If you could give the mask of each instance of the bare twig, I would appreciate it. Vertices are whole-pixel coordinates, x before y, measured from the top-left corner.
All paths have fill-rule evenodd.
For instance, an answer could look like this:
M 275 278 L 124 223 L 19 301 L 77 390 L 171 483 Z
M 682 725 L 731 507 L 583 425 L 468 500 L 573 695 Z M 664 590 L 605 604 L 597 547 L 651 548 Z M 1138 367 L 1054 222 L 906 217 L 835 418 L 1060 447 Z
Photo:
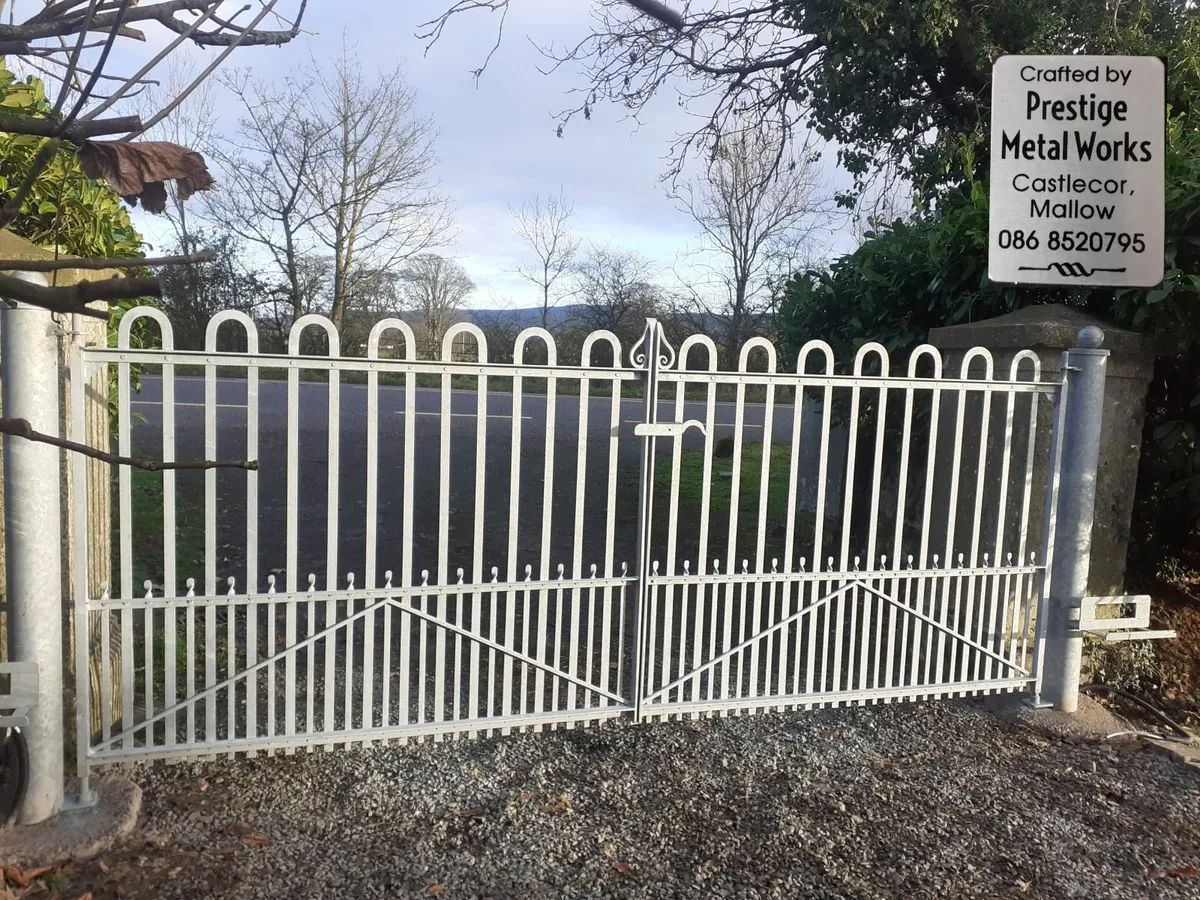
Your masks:
M 273 10 L 279 0 L 269 0 L 245 30 L 239 33 L 203 71 L 166 106 L 153 116 L 140 131 L 131 132 L 121 140 L 127 141 L 153 127 L 181 105 L 193 91 L 205 81 L 242 42 L 242 38 L 252 33 L 255 26 Z M 297 31 L 304 12 L 307 0 L 302 0 L 296 26 Z
M 0 433 L 19 437 L 36 442 L 44 443 L 79 453 L 85 456 L 115 465 L 123 465 L 147 471 L 188 470 L 204 470 L 220 468 L 231 468 L 256 471 L 260 468 L 257 460 L 224 461 L 218 460 L 190 460 L 166 461 L 119 456 L 73 441 L 49 435 L 35 431 L 27 420 L 19 418 L 0 418 Z
M 141 83 L 146 76 L 184 41 L 196 31 L 215 14 L 218 5 L 213 5 L 190 25 L 188 29 L 181 33 L 169 44 L 132 76 L 125 80 L 125 84 L 112 94 L 102 103 L 98 107 L 81 118 L 86 120 L 95 118 L 109 108 L 130 90 L 133 85 Z
M 37 260 L 0 260 L 0 271 L 49 272 L 67 269 L 97 270 L 179 265 L 212 262 L 216 257 L 215 251 L 210 250 L 187 254 L 153 258 L 72 258 Z
M 87 305 L 94 302 L 147 297 L 162 297 L 161 282 L 152 278 L 114 278 L 83 282 L 68 286 L 49 287 L 29 282 L 12 275 L 0 274 L 0 297 L 23 302 L 55 312 L 66 313 L 76 313 L 106 321 L 110 318 L 107 310 L 92 309 Z

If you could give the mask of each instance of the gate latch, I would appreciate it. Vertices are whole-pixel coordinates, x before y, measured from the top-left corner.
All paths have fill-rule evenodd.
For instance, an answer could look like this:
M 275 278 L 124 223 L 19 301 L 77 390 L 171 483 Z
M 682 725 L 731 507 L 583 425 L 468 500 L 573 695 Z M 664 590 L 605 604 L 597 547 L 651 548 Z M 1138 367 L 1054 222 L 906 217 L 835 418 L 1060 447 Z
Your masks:
M 702 435 L 707 434 L 703 422 L 693 419 L 678 423 L 640 423 L 635 426 L 634 433 L 637 436 L 662 437 L 674 437 L 682 435 L 689 427 L 696 427 Z
M 1080 606 L 1078 629 L 1101 637 L 1107 642 L 1176 638 L 1175 630 L 1153 630 L 1149 628 L 1151 598 L 1147 594 L 1105 597 L 1084 597 Z M 1134 614 L 1129 616 L 1099 616 L 1102 607 L 1117 607 L 1134 606 Z

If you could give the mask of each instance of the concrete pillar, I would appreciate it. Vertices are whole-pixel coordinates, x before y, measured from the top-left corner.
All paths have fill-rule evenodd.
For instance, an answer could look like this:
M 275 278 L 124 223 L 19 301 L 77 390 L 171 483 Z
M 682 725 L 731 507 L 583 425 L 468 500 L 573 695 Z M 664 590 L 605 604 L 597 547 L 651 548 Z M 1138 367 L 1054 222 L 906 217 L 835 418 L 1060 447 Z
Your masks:
M 1005 377 L 1015 354 L 1027 348 L 1037 353 L 1041 363 L 1042 380 L 1059 381 L 1062 352 L 1074 346 L 1080 330 L 1091 325 L 1102 328 L 1108 357 L 1088 583 L 1089 595 L 1108 595 L 1122 593 L 1140 453 L 1147 387 L 1153 372 L 1154 353 L 1150 339 L 1136 332 L 1117 328 L 1077 309 L 1057 304 L 1030 307 L 999 317 L 968 324 L 931 329 L 928 341 L 942 351 L 948 374 L 958 375 L 964 352 L 975 345 L 989 348 L 995 360 L 998 377 Z M 1039 450 L 1034 459 L 1032 499 L 1029 520 L 1039 530 L 1044 519 L 1045 487 L 1048 475 L 1048 453 Z M 1052 425 L 1050 403 L 1039 405 L 1037 425 L 1039 448 L 1047 447 Z M 1010 495 L 1009 506 L 1018 500 Z
M 30 710 L 26 738 L 29 750 L 29 786 L 18 815 L 19 824 L 36 824 L 56 814 L 63 800 L 63 627 L 61 585 L 60 451 L 52 446 L 6 435 L 3 440 L 9 659 L 36 663 L 38 671 L 38 704 Z M 51 312 L 21 304 L 0 304 L 0 356 L 3 366 L 3 406 L 6 417 L 26 419 L 35 431 L 56 436 L 59 427 L 58 330 Z

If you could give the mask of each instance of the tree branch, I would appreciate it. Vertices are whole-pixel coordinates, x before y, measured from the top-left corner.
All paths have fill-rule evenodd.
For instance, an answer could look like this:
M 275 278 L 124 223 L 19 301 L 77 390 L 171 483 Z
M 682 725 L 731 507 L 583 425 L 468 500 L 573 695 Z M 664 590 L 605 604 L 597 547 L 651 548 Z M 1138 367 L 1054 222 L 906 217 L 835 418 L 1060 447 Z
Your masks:
M 106 321 L 110 318 L 107 310 L 92 309 L 87 305 L 94 302 L 147 297 L 161 297 L 162 289 L 159 280 L 151 278 L 115 278 L 82 282 L 71 286 L 49 287 L 32 283 L 12 275 L 0 274 L 0 297 L 23 302 L 54 312 L 71 314 L 75 313 Z
M 219 468 L 234 468 L 257 472 L 260 466 L 257 460 L 240 461 L 194 460 L 166 461 L 119 456 L 73 441 L 45 434 L 35 431 L 27 420 L 19 418 L 0 418 L 0 433 L 23 438 L 35 442 L 44 443 L 79 453 L 85 456 L 115 465 L 123 465 L 148 471 L 185 470 L 205 470 Z
M 47 137 L 58 137 L 61 128 L 61 137 L 74 144 L 81 144 L 88 139 L 103 135 L 123 133 L 142 129 L 141 117 L 134 115 L 74 122 L 62 130 L 62 123 L 48 118 L 40 118 L 0 114 L 0 132 Z
M 0 271 L 49 272 L 67 269 L 98 270 L 114 268 L 119 269 L 190 264 L 212 262 L 216 257 L 215 251 L 207 250 L 189 254 L 152 258 L 66 258 L 41 260 L 35 259 L 24 259 L 0 260 Z
M 162 0 L 164 1 L 132 9 L 122 16 L 119 12 L 97 15 L 89 22 L 87 17 L 33 21 L 20 25 L 0 25 L 0 41 L 25 42 L 50 37 L 66 36 L 84 31 L 106 32 L 130 23 L 153 21 L 177 33 L 188 31 L 191 23 L 176 18 L 177 13 L 208 9 L 220 0 Z M 292 28 L 279 31 L 259 31 L 252 29 L 237 29 L 231 34 L 223 30 L 192 33 L 191 40 L 199 46 L 226 46 L 236 40 L 242 45 L 275 45 L 287 43 L 298 35 L 307 0 L 303 0 Z

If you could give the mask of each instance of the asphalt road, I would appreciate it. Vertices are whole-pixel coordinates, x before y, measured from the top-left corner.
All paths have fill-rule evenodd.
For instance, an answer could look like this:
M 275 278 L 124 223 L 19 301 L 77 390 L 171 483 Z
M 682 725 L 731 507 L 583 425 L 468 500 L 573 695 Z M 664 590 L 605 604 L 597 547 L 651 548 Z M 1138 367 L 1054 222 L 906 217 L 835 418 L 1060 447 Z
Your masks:
M 642 441 L 633 433 L 643 414 L 641 398 L 621 400 L 614 458 L 610 459 L 611 397 L 589 398 L 582 507 L 576 501 L 581 425 L 579 396 L 558 395 L 550 428 L 546 396 L 525 394 L 521 399 L 519 489 L 515 517 L 511 510 L 513 394 L 490 392 L 483 441 L 482 561 L 506 573 L 510 544 L 515 545 L 519 572 L 529 563 L 539 575 L 547 547 L 551 574 L 574 558 L 576 516 L 583 519 L 583 560 L 604 569 L 607 554 L 609 482 L 613 478 L 613 561 L 633 563 L 638 473 Z M 361 573 L 365 562 L 367 493 L 367 386 L 343 383 L 338 394 L 337 459 L 331 492 L 329 386 L 318 382 L 299 385 L 299 462 L 288 460 L 287 382 L 263 380 L 259 387 L 259 576 L 286 570 L 287 474 L 290 465 L 299 465 L 297 576 L 303 586 L 310 571 L 324 588 L 331 574 L 343 585 L 346 572 Z M 445 554 L 450 572 L 462 565 L 469 574 L 475 553 L 476 469 L 480 462 L 475 391 L 451 391 Z M 443 457 L 440 390 L 417 388 L 415 394 L 412 563 L 414 571 L 437 568 L 442 531 L 440 486 Z M 403 568 L 405 388 L 381 385 L 378 403 L 377 547 L 379 573 Z M 219 576 L 245 579 L 246 472 L 223 469 L 217 473 Z M 246 458 L 246 381 L 223 378 L 217 382 L 217 458 Z M 178 376 L 175 381 L 176 458 L 204 457 L 204 380 Z M 134 453 L 157 456 L 162 452 L 162 381 L 145 375 L 132 399 Z M 801 429 L 801 497 L 815 493 L 820 431 L 820 410 L 806 406 Z M 177 478 L 182 518 L 201 516 L 204 475 L 182 471 Z M 698 525 L 695 507 L 681 503 L 678 553 L 698 551 Z M 744 404 L 743 444 L 762 442 L 765 422 L 764 404 Z M 791 444 L 792 404 L 776 404 L 771 432 L 774 443 Z M 735 403 L 716 403 L 714 439 L 734 434 Z M 662 496 L 655 519 L 656 558 L 666 558 L 667 497 Z M 724 532 L 715 518 L 708 552 L 725 556 Z M 202 576 L 202 563 L 180 559 L 179 578 Z M 683 418 L 705 419 L 704 401 L 686 401 Z M 684 437 L 684 450 L 703 447 L 703 437 L 694 428 Z M 660 403 L 660 421 L 676 420 L 674 400 Z M 669 459 L 672 441 L 659 440 L 658 467 Z M 549 484 L 546 478 L 548 450 L 552 454 Z M 155 540 L 135 532 L 134 540 Z M 840 456 L 830 453 L 834 470 Z

